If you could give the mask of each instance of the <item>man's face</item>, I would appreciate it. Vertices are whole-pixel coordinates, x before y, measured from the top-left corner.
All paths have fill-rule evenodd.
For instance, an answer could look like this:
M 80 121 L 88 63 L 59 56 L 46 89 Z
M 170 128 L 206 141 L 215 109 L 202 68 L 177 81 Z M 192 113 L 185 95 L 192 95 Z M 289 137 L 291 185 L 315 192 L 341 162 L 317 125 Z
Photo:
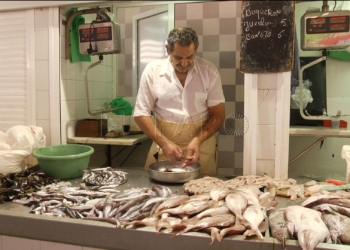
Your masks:
M 189 46 L 182 46 L 175 42 L 173 51 L 168 50 L 168 45 L 166 45 L 167 52 L 170 57 L 171 63 L 176 71 L 183 73 L 187 72 L 191 67 L 195 57 L 196 52 L 195 49 L 194 43 L 193 43 Z

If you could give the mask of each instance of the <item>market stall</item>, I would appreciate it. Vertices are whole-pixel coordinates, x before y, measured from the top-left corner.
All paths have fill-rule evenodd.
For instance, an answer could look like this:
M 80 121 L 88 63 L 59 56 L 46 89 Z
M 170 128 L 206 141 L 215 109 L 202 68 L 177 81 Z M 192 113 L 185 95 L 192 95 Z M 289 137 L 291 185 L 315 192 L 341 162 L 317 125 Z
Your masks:
M 269 229 L 264 233 L 263 238 L 253 237 L 246 239 L 240 235 L 227 235 L 219 242 L 215 240 L 213 242 L 210 234 L 203 232 L 191 232 L 175 235 L 171 232 L 156 232 L 155 228 L 149 226 L 132 228 L 117 228 L 115 225 L 105 222 L 68 218 L 63 218 L 45 215 L 38 215 L 30 213 L 28 206 L 24 206 L 13 202 L 4 202 L 0 207 L 0 235 L 6 235 L 10 236 L 77 245 L 105 249 L 177 249 L 181 248 L 186 249 L 241 249 L 245 248 L 254 249 L 283 249 L 282 243 L 278 240 L 272 237 Z M 139 169 L 118 169 L 118 170 L 127 172 L 128 178 L 126 182 L 117 188 L 120 191 L 128 190 L 134 188 L 151 188 L 156 185 L 162 185 L 165 183 L 160 183 L 150 179 L 148 173 Z M 279 203 L 275 208 L 286 207 L 292 205 L 299 205 L 304 199 L 297 199 L 291 202 L 290 197 L 283 197 L 277 196 L 275 200 Z M 335 244 L 319 243 L 315 249 L 350 249 L 350 246 Z M 184 184 L 174 184 L 168 183 L 164 185 L 169 188 L 174 193 L 181 194 L 185 194 Z M 301 249 L 297 240 L 287 240 L 285 247 L 288 249 Z M 69 181 L 73 186 L 79 186 L 81 182 L 81 178 L 77 178 Z M 226 181 L 230 179 L 220 177 L 219 179 Z

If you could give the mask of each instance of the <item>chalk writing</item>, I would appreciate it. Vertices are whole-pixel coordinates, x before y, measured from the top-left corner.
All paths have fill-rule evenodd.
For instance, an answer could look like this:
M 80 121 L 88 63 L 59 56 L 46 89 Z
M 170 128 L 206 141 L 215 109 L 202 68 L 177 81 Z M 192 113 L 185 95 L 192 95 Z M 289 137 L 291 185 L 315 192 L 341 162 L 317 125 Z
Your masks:
M 294 32 L 294 1 L 242 1 L 241 24 L 241 71 L 250 73 L 290 71 L 291 67 Z

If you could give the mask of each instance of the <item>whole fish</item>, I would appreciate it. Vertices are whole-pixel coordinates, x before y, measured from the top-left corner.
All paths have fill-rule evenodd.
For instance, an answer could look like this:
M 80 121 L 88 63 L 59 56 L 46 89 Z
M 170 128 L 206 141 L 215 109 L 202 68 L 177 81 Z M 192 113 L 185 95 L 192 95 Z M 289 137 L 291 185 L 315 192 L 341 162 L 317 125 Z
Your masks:
M 284 214 L 285 208 L 280 208 L 271 212 L 268 217 L 269 225 L 271 230 L 272 236 L 282 242 L 283 242 L 283 239 L 286 240 L 290 238 L 288 230 L 285 219 L 284 218 Z
M 348 217 L 350 217 L 350 208 L 345 207 L 337 205 L 331 204 L 322 204 L 312 207 L 312 209 L 318 210 L 316 211 L 326 212 L 330 213 L 337 212 Z
M 193 217 L 195 217 L 199 219 L 201 219 L 205 217 L 220 215 L 229 214 L 231 213 L 227 206 L 223 206 L 215 208 L 210 208 L 205 210 L 198 214 Z
M 243 213 L 247 207 L 248 205 L 248 201 L 243 194 L 244 193 L 239 193 L 235 192 L 233 193 L 229 193 L 225 198 L 226 204 L 228 208 L 236 217 L 236 224 L 238 224 L 238 223 L 243 225 L 246 227 L 250 227 L 250 223 L 243 217 Z
M 325 203 L 339 205 L 341 206 L 350 208 L 350 199 L 342 198 L 339 197 L 339 196 L 331 194 L 324 194 L 322 195 L 312 196 L 307 199 L 303 202 L 302 201 L 301 206 L 307 207 L 310 208 L 317 205 Z
M 211 206 L 213 205 L 213 201 L 211 200 L 193 200 L 195 201 L 190 201 L 186 202 L 182 208 L 183 212 L 187 215 L 191 215 L 199 213 Z
M 160 204 L 154 213 L 156 215 L 158 215 L 159 211 L 170 208 L 175 207 L 189 200 L 191 198 L 187 195 L 175 195 L 173 196 L 172 196 L 168 199 Z
M 240 194 L 246 198 L 248 202 L 248 205 L 251 205 L 260 206 L 260 202 L 259 201 L 258 196 L 254 191 L 247 187 L 243 186 L 238 188 L 235 191 L 235 193 L 239 193 Z
M 247 207 L 243 214 L 243 216 L 248 222 L 249 220 L 250 228 L 249 234 L 253 233 L 252 232 L 260 238 L 258 239 L 263 239 L 263 236 L 259 229 L 259 226 L 265 218 L 265 216 L 260 206 L 252 205 Z M 248 231 L 246 235 L 247 237 L 248 235 Z
M 334 243 L 350 244 L 350 233 L 349 235 L 350 229 L 350 218 L 336 212 L 332 213 L 330 213 L 324 212 L 326 213 L 322 213 L 322 218 L 325 223 L 329 229 L 332 241 Z
M 289 233 L 292 236 L 296 236 L 298 240 L 300 247 L 304 250 L 311 250 L 315 248 L 320 242 L 324 242 L 330 238 L 330 233 L 327 227 L 323 221 L 320 212 L 312 209 L 297 205 L 285 207 L 284 215 Z
M 181 232 L 177 234 L 184 233 L 191 231 L 196 231 L 201 230 L 205 228 L 212 227 L 228 227 L 234 224 L 235 220 L 235 216 L 231 214 L 232 215 L 219 215 L 210 217 L 206 217 L 197 222 L 197 223 L 193 225 L 189 225 Z
M 219 188 L 212 189 L 209 194 L 211 199 L 214 201 L 214 202 L 213 206 L 216 207 L 218 206 L 218 201 L 225 198 L 228 193 L 232 191 L 227 188 L 223 187 L 219 187 Z

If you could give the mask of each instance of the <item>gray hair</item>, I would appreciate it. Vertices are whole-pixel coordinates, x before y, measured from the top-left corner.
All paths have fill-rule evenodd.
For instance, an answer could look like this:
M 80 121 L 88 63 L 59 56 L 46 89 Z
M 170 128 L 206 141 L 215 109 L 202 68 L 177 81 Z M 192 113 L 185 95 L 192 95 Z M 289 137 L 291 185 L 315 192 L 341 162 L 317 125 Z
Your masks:
M 169 50 L 173 52 L 174 46 L 174 44 L 177 43 L 182 46 L 190 46 L 193 41 L 195 48 L 196 52 L 199 44 L 198 38 L 195 31 L 192 28 L 188 27 L 177 27 L 179 28 L 175 28 L 169 33 L 167 41 Z

